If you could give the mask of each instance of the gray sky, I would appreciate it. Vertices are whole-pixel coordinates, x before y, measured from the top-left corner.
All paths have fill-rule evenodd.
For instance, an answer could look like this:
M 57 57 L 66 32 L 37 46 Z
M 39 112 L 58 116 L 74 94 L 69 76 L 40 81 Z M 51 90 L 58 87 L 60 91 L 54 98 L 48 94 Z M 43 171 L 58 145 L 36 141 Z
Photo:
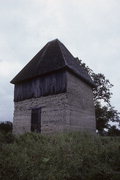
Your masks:
M 8 120 L 12 121 L 13 117 L 13 85 L 8 82 L 24 67 L 24 65 L 49 41 L 58 38 L 70 51 L 75 57 L 79 57 L 81 59 L 92 69 L 97 73 L 103 73 L 110 81 L 114 86 L 112 89 L 113 95 L 111 103 L 120 112 L 120 71 L 120 8 L 120 0 L 0 0 L 0 82 L 1 86 L 0 91 L 0 121 Z

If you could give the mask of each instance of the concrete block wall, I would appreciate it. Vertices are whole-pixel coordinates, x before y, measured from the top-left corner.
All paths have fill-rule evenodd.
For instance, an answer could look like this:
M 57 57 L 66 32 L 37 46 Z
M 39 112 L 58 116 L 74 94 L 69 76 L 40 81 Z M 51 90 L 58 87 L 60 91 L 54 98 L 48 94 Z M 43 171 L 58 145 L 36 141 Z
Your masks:
M 52 133 L 58 131 L 64 131 L 67 127 L 65 125 L 67 121 L 67 115 L 66 110 L 67 98 L 66 93 L 60 93 L 62 94 L 52 95 L 44 97 L 29 99 L 23 101 L 15 102 L 14 120 L 13 123 L 13 133 L 18 134 L 22 134 L 26 132 L 30 132 L 31 130 L 31 112 L 33 108 L 37 108 L 41 107 L 41 133 Z
M 15 102 L 14 113 L 13 129 L 13 133 L 18 134 L 22 134 L 26 132 L 30 132 L 31 130 L 31 113 L 32 109 L 37 108 L 41 108 L 41 133 L 50 133 L 73 130 L 76 131 L 76 130 L 83 131 L 89 131 L 94 133 L 96 128 L 95 121 L 95 113 L 93 101 L 93 95 L 92 88 L 73 74 L 69 72 L 67 72 L 67 92 L 54 95 L 51 95 L 38 98 L 34 98 L 21 101 L 17 102 Z
M 68 108 L 70 116 L 69 118 L 70 124 L 70 129 L 73 130 L 77 130 L 93 132 L 94 133 L 96 129 L 95 111 L 94 106 L 93 99 L 93 95 L 92 88 L 84 82 L 77 77 L 72 74 L 73 73 L 67 72 L 67 88 L 68 104 Z

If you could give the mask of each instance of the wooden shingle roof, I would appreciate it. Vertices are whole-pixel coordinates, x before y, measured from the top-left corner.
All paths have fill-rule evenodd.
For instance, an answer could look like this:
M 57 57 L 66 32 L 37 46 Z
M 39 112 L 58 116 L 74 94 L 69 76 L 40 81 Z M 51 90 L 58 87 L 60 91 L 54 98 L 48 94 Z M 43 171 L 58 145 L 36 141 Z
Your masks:
M 50 73 L 55 71 L 64 69 L 65 68 L 71 71 L 75 74 L 80 78 L 93 87 L 94 87 L 94 84 L 92 80 L 88 74 L 84 69 L 85 68 L 81 67 L 77 60 L 73 56 L 65 46 L 57 39 L 52 41 L 51 41 L 46 44 L 33 58 L 21 71 L 17 74 L 11 82 L 11 83 L 16 84 L 20 82 L 24 81 L 40 76 Z

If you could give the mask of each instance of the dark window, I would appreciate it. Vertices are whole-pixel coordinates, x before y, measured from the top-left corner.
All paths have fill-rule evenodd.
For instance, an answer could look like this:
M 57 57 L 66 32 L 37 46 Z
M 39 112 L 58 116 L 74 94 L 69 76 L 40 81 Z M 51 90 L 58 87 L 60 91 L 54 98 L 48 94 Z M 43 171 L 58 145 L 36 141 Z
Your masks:
M 34 132 L 41 132 L 41 108 L 37 109 L 32 109 L 31 120 L 31 131 Z

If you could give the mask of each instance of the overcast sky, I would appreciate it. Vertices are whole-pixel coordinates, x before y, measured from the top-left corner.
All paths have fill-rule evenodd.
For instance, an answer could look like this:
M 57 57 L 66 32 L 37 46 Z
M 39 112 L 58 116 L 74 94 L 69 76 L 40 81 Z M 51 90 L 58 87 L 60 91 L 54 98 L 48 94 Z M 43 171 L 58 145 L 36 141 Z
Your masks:
M 66 46 L 75 57 L 78 57 L 97 73 L 103 73 L 110 81 L 115 86 L 112 88 L 113 96 L 110 103 L 120 112 L 120 41 L 120 0 L 0 0 L 0 86 L 0 121 L 4 121 L 8 120 L 12 121 L 13 117 L 13 94 L 14 90 L 13 85 L 8 82 L 16 75 L 47 42 L 57 38 Z

